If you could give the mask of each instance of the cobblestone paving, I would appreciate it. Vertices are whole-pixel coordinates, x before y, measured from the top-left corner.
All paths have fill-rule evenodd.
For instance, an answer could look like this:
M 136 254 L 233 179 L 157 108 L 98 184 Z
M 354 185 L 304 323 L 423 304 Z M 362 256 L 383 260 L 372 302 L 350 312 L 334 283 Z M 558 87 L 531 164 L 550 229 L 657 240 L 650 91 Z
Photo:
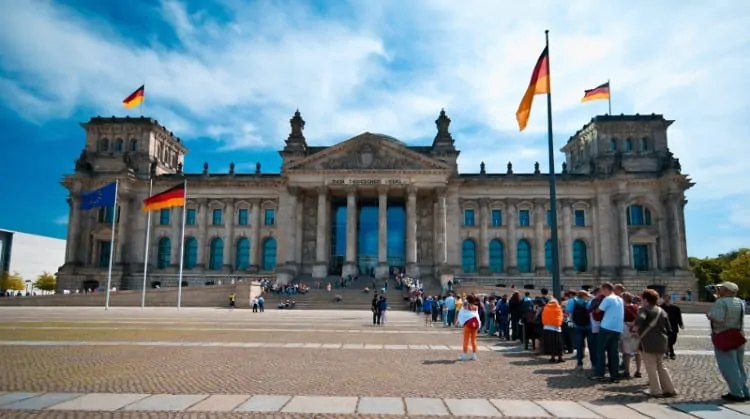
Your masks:
M 648 400 L 639 391 L 646 389 L 646 378 L 613 384 L 592 384 L 584 373 L 573 372 L 574 361 L 554 365 L 525 353 L 481 353 L 479 362 L 457 363 L 454 351 L 320 350 L 281 348 L 173 347 L 22 347 L 0 346 L 0 391 L 49 392 L 86 392 L 193 394 L 268 394 L 469 398 L 506 398 L 510 399 L 639 402 Z M 279 323 L 304 324 L 311 321 L 310 329 L 330 329 L 337 319 L 324 319 L 329 315 L 305 318 L 309 314 L 300 312 L 294 316 L 286 313 L 264 321 L 266 328 L 279 327 L 277 332 L 257 332 L 212 331 L 210 326 L 203 325 L 204 330 L 182 331 L 168 330 L 167 319 L 152 319 L 152 324 L 130 325 L 141 329 L 124 331 L 90 330 L 0 330 L 0 340 L 53 340 L 55 335 L 64 340 L 86 340 L 112 336 L 112 340 L 124 340 L 122 332 L 135 341 L 159 340 L 248 341 L 271 342 L 409 344 L 460 344 L 460 335 L 437 328 L 429 334 L 330 333 L 296 332 Z M 680 395 L 675 401 L 703 402 L 716 400 L 726 390 L 711 356 L 681 356 L 668 363 Z M 49 412 L 35 413 L 2 411 L 0 418 L 169 418 L 216 418 L 263 417 L 296 418 L 310 415 L 279 414 L 275 415 L 129 412 L 92 413 L 77 417 L 74 412 Z M 683 337 L 705 333 L 685 330 L 679 342 L 679 348 L 711 349 L 707 339 Z M 222 328 L 221 318 L 227 314 L 183 310 L 180 315 L 197 320 L 204 315 Z M 338 319 L 350 329 L 373 330 L 365 326 L 368 313 L 358 313 L 360 320 Z M 426 331 L 417 316 L 403 312 L 403 325 L 415 331 Z M 100 309 L 78 317 L 90 320 L 106 315 L 114 324 L 118 319 Z M 37 312 L 31 317 L 43 321 L 59 319 L 60 313 L 50 309 L 43 317 Z M 0 322 L 7 323 L 8 312 L 4 309 L 0 314 Z M 349 415 L 317 415 L 316 417 L 353 417 Z M 122 311 L 132 318 L 148 318 Z M 30 333 L 34 336 L 20 337 L 19 333 Z M 77 317 L 65 315 L 70 323 Z M 79 333 L 75 339 L 65 333 Z

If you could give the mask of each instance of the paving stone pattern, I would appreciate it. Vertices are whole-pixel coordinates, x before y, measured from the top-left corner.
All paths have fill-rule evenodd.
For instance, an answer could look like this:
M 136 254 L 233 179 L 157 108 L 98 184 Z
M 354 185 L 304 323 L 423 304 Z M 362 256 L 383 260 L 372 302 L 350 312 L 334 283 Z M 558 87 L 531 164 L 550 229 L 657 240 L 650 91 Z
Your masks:
M 0 395 L 0 410 L 5 411 L 30 411 L 85 412 L 97 413 L 106 412 L 196 412 L 196 417 L 200 417 L 199 412 L 218 413 L 249 413 L 327 415 L 390 416 L 463 417 L 532 417 L 588 419 L 619 418 L 637 419 L 641 418 L 678 419 L 685 417 L 736 419 L 750 417 L 750 404 L 721 406 L 716 404 L 676 404 L 672 406 L 643 403 L 618 404 L 614 403 L 586 403 L 546 400 L 537 401 L 494 399 L 478 399 L 318 396 L 244 395 L 103 394 L 30 393 L 8 393 Z

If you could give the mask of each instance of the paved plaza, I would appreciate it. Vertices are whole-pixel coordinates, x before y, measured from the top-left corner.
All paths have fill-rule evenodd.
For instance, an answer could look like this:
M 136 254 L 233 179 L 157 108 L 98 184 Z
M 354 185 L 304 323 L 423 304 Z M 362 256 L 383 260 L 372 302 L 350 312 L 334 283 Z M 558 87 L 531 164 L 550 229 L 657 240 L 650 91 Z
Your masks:
M 554 365 L 497 339 L 481 338 L 479 361 L 457 362 L 461 331 L 440 327 L 425 327 L 422 316 L 404 312 L 390 312 L 387 326 L 372 326 L 370 312 L 267 310 L 264 314 L 245 310 L 207 309 L 67 308 L 0 308 L 0 418 L 108 418 L 385 417 L 470 417 L 665 418 L 750 418 L 750 404 L 721 405 L 716 400 L 727 391 L 713 360 L 706 319 L 700 315 L 685 315 L 686 328 L 680 335 L 677 360 L 667 363 L 680 394 L 667 402 L 649 399 L 641 392 L 647 388 L 645 377 L 608 385 L 589 382 L 586 373 L 573 372 L 574 360 Z

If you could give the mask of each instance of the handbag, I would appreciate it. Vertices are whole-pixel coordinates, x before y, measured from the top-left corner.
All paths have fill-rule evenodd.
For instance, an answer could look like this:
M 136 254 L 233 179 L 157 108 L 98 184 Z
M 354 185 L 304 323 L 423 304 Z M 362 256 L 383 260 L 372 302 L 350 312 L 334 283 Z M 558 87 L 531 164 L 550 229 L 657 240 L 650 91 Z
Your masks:
M 743 334 L 745 309 L 744 307 L 744 303 L 742 303 L 740 323 L 740 329 L 729 329 L 716 333 L 712 333 L 711 338 L 713 344 L 716 349 L 720 351 L 730 351 L 738 348 L 742 346 L 747 342 L 745 337 Z M 713 322 L 712 324 L 712 332 L 713 330 Z
M 662 309 L 658 306 L 656 306 L 657 312 L 656 316 L 654 318 L 642 332 L 638 331 L 638 336 L 631 337 L 631 343 L 632 347 L 636 348 L 640 348 L 640 344 L 643 336 L 647 335 L 656 325 L 658 323 L 659 319 L 662 315 Z

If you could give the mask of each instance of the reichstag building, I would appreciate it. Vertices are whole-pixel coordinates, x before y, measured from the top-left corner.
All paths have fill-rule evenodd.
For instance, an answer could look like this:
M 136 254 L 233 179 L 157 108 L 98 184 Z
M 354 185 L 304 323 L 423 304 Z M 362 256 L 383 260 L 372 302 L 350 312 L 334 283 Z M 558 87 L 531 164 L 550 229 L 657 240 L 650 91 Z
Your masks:
M 449 128 L 451 121 L 443 110 L 437 117 L 435 138 L 430 146 L 411 146 L 387 135 L 366 132 L 331 146 L 311 146 L 304 135 L 305 122 L 298 111 L 290 119 L 290 132 L 280 153 L 283 159 L 280 173 L 265 173 L 259 164 L 248 172 L 235 172 L 235 164 L 218 173 L 205 164 L 201 173 L 182 173 L 187 147 L 165 127 L 150 118 L 95 117 L 83 124 L 87 140 L 73 172 L 61 181 L 69 191 L 70 217 L 68 226 L 66 262 L 57 275 L 59 289 L 95 288 L 107 281 L 113 209 L 79 211 L 80 194 L 119 179 L 119 213 L 116 225 L 113 285 L 119 289 L 140 289 L 142 281 L 148 216 L 141 211 L 142 201 L 148 197 L 151 178 L 154 194 L 186 181 L 187 195 L 184 255 L 184 280 L 191 285 L 204 284 L 208 279 L 261 275 L 287 282 L 299 278 L 368 275 L 383 277 L 397 268 L 425 280 L 450 277 L 531 288 L 550 287 L 551 246 L 548 176 L 536 167 L 514 167 L 512 162 L 487 162 L 471 173 L 458 173 L 458 152 Z M 660 115 L 595 116 L 561 148 L 566 157 L 557 173 L 560 263 L 563 287 L 574 288 L 612 280 L 636 287 L 654 285 L 681 292 L 694 286 L 694 277 L 688 270 L 684 212 L 685 191 L 693 185 L 668 147 L 667 129 L 673 122 Z M 148 268 L 151 285 L 176 286 L 180 255 L 182 207 L 152 212 Z

